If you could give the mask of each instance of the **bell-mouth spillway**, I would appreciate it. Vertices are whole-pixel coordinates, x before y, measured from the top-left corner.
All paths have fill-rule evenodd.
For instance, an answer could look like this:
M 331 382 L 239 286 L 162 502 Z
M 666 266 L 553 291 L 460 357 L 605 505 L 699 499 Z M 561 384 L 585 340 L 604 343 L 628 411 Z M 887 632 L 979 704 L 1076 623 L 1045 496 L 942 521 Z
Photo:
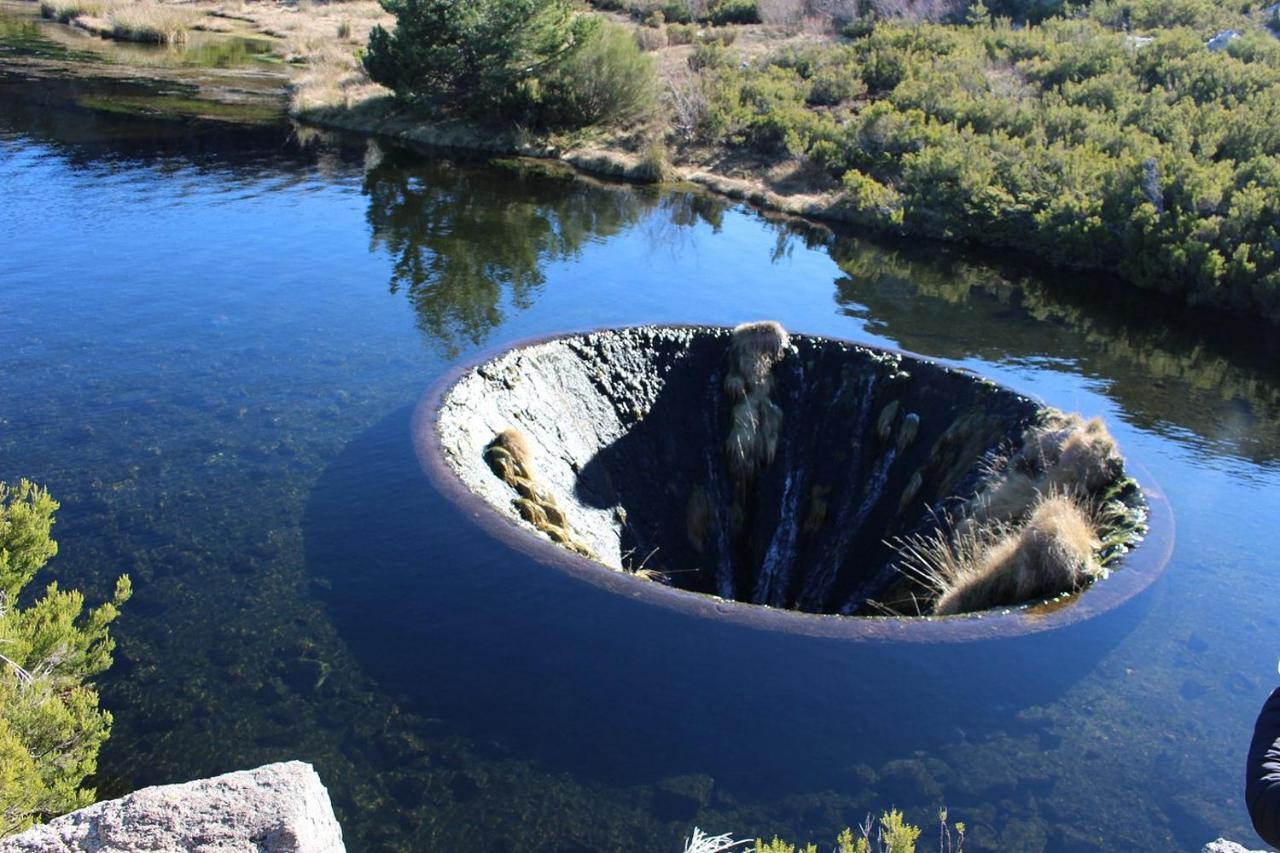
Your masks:
M 852 639 L 939 642 L 1034 633 L 1064 626 L 1114 608 L 1150 585 L 1166 565 L 1173 543 L 1173 518 L 1157 487 L 1114 453 L 1084 473 L 1072 454 L 1094 428 L 979 376 L 906 353 L 825 337 L 787 334 L 773 323 L 731 328 L 707 326 L 641 326 L 568 334 L 529 341 L 453 369 L 425 395 L 414 416 L 414 443 L 420 462 L 436 485 L 485 531 L 535 560 L 630 597 L 701 616 L 783 631 Z M 935 591 L 909 557 L 938 542 L 958 553 L 979 543 L 986 554 L 1015 550 L 1013 540 L 1039 542 L 1037 521 L 1075 487 L 1091 518 L 1106 518 L 1093 540 L 1095 572 L 1067 589 L 1021 593 L 1027 598 L 974 612 L 955 611 L 967 590 Z M 1001 512 L 1009 497 L 1034 489 L 1042 511 Z

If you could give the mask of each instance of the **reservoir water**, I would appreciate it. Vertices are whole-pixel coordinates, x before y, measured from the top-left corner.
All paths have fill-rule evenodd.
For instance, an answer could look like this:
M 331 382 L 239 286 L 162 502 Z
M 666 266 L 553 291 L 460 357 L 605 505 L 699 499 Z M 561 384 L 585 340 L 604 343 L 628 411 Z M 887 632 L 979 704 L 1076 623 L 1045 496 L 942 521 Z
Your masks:
M 101 796 L 287 759 L 312 761 L 330 789 L 351 850 L 677 850 L 692 829 L 829 843 L 840 829 L 892 805 L 929 827 L 942 805 L 968 826 L 966 850 L 1191 850 L 1220 835 L 1252 840 L 1241 798 L 1242 760 L 1256 710 L 1275 683 L 1280 643 L 1280 374 L 1268 332 L 1194 327 L 1156 298 L 1127 298 L 1115 282 L 932 245 L 881 242 L 772 217 L 686 189 L 657 190 L 585 180 L 546 167 L 411 151 L 286 126 L 138 116 L 70 98 L 32 100 L 28 81 L 0 77 L 0 480 L 35 479 L 62 501 L 51 577 L 100 599 L 121 571 L 137 589 L 118 624 L 119 650 L 101 693 L 116 722 L 96 779 Z M 1153 587 L 1119 609 L 1058 631 L 987 642 L 911 645 L 870 644 L 776 633 L 658 608 L 548 569 L 488 536 L 437 493 L 416 462 L 409 430 L 414 404 L 455 363 L 536 335 L 644 322 L 731 324 L 767 317 L 799 331 L 899 347 L 972 369 L 1061 408 L 1105 417 L 1125 452 L 1163 487 L 1177 522 L 1171 566 Z

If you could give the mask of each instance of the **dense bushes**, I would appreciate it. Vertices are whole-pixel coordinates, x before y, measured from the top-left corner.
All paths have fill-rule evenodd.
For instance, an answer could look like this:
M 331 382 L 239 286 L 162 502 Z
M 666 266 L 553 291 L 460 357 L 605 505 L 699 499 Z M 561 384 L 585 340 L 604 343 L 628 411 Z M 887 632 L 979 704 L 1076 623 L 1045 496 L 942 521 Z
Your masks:
M 855 41 L 784 52 L 751 65 L 721 61 L 706 71 L 708 103 L 699 131 L 705 141 L 752 150 L 766 159 L 803 156 L 846 186 L 845 202 L 851 217 L 899 230 L 1025 249 L 1063 264 L 1116 271 L 1143 286 L 1176 293 L 1191 302 L 1264 313 L 1280 320 L 1280 111 L 1280 43 L 1260 32 L 1251 32 L 1217 53 L 1205 48 L 1205 32 L 1188 28 L 1150 31 L 1150 41 L 1139 41 L 1085 16 L 1021 28 L 1000 24 L 976 27 L 879 23 Z M 1124 5 L 1128 19 L 1175 12 L 1163 5 L 1132 0 Z M 1206 4 L 1179 0 L 1176 20 L 1199 16 Z M 1093 12 L 1112 14 L 1122 0 L 1109 0 Z
M 374 27 L 363 63 L 371 78 L 394 90 L 398 96 L 437 114 L 465 115 L 489 121 L 502 120 L 538 127 L 577 126 L 590 123 L 633 121 L 642 116 L 657 99 L 652 59 L 644 57 L 632 37 L 592 17 L 576 13 L 568 0 L 383 0 L 383 7 L 397 16 L 395 30 Z
M 25 828 L 36 821 L 92 803 L 93 791 L 79 787 L 86 776 L 95 771 L 97 752 L 110 730 L 111 714 L 99 709 L 97 692 L 84 681 L 109 667 L 114 643 L 107 630 L 131 592 L 127 575 L 118 580 L 113 599 L 81 616 L 85 599 L 78 591 L 62 591 L 51 582 L 43 595 L 23 610 L 17 606 L 23 590 L 58 549 L 49 536 L 57 503 L 44 491 L 23 480 L 15 489 L 0 483 L 0 837 Z
M 757 0 L 589 0 L 595 7 L 602 10 L 626 12 L 635 20 L 657 25 L 664 23 L 683 24 L 699 23 L 720 26 L 734 24 L 748 24 L 759 23 L 761 19 Z

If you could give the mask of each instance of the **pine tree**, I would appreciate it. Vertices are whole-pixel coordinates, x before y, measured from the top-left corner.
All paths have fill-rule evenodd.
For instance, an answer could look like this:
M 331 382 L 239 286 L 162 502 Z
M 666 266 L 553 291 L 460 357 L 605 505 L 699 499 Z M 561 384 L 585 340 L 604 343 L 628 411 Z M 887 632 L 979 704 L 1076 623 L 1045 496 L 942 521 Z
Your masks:
M 132 592 L 128 576 L 118 578 L 112 600 L 84 613 L 84 596 L 76 591 L 62 591 L 54 581 L 29 607 L 19 608 L 20 593 L 58 551 L 50 533 L 58 505 L 45 490 L 23 480 L 14 488 L 0 482 L 0 837 L 23 829 L 35 822 L 87 805 L 94 800 L 94 790 L 81 787 L 84 778 L 95 771 L 98 750 L 110 732 L 111 714 L 99 708 L 97 691 L 86 680 L 109 668 L 114 643 L 107 630 Z
M 438 109 L 445 109 L 481 117 L 516 116 L 535 107 L 538 97 L 538 79 L 585 42 L 598 23 L 593 17 L 576 14 L 570 0 L 382 0 L 383 7 L 398 18 L 393 32 L 377 26 L 372 31 L 364 63 L 372 79 L 393 89 L 400 97 Z

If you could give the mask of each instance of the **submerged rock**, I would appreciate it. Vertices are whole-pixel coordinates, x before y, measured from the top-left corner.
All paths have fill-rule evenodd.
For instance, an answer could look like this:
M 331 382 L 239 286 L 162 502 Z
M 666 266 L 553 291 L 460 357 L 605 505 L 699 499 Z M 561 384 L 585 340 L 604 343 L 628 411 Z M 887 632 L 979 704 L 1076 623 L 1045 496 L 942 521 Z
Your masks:
M 2 853 L 34 851 L 83 851 L 87 853 L 146 850 L 199 850 L 223 853 L 343 853 L 342 831 L 333 812 L 328 793 L 310 764 L 295 761 L 274 764 L 187 783 L 144 788 L 122 798 L 96 803 L 0 842 Z

